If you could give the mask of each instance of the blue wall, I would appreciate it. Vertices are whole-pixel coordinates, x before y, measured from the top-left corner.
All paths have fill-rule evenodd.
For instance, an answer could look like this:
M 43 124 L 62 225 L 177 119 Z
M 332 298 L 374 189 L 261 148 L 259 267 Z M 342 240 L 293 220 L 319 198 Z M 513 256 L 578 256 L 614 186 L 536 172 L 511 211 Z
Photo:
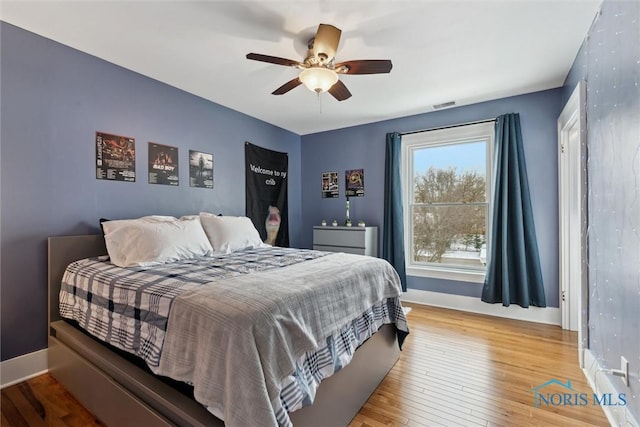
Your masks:
M 620 393 L 626 393 L 631 413 L 640 422 L 640 167 L 640 2 L 606 0 L 583 45 L 565 82 L 564 99 L 568 98 L 579 80 L 585 80 L 587 95 L 587 146 L 588 150 L 587 171 L 588 180 L 589 310 L 589 348 L 602 367 L 619 369 L 621 355 L 629 361 L 631 376 L 629 389 L 613 377 L 611 381 Z M 617 420 L 618 425 L 628 425 L 624 420 Z
M 351 199 L 351 216 L 354 221 L 363 220 L 370 225 L 378 225 L 382 237 L 383 208 L 385 137 L 386 133 L 395 131 L 404 132 L 486 119 L 510 112 L 520 112 L 533 208 L 547 302 L 550 307 L 558 307 L 558 218 L 557 187 L 557 145 L 556 122 L 562 107 L 560 88 L 535 93 L 418 115 L 303 136 L 302 141 L 302 219 L 301 242 L 304 247 L 312 247 L 312 227 L 319 224 L 322 219 L 344 221 L 344 171 L 348 169 L 365 168 L 365 197 Z M 482 284 L 415 277 L 408 277 L 409 288 L 480 297 Z M 340 199 L 321 199 L 321 172 L 338 171 L 340 175 Z
M 128 218 L 151 214 L 180 215 L 208 211 L 243 216 L 245 207 L 244 174 L 244 142 L 248 141 L 264 147 L 289 153 L 289 218 L 291 246 L 300 245 L 301 202 L 300 167 L 300 136 L 284 130 L 7 24 L 1 23 L 1 163 L 1 348 L 2 360 L 47 347 L 46 240 L 48 236 L 98 232 L 98 218 Z M 97 180 L 95 176 L 95 131 L 104 131 L 134 137 L 136 141 L 136 183 L 128 183 Z M 150 141 L 179 147 L 180 187 L 147 184 L 147 145 Z M 214 189 L 190 188 L 188 180 L 188 149 L 214 153 Z

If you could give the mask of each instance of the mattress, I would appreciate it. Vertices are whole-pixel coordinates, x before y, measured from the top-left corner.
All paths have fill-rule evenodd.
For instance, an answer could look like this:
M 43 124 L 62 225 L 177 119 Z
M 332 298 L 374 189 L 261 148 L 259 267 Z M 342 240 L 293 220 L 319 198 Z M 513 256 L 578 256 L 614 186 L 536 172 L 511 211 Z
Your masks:
M 60 294 L 60 312 L 63 317 L 74 320 L 89 333 L 109 344 L 142 358 L 153 372 L 193 385 L 195 398 L 228 425 L 291 425 L 287 413 L 313 402 L 317 385 L 349 362 L 356 348 L 385 323 L 396 324 L 400 344 L 408 330 L 399 300 L 400 288 L 396 273 L 386 261 L 368 257 L 281 248 L 259 248 L 211 257 L 206 257 L 148 268 L 119 268 L 110 263 L 107 257 L 90 258 L 72 263 L 65 272 Z

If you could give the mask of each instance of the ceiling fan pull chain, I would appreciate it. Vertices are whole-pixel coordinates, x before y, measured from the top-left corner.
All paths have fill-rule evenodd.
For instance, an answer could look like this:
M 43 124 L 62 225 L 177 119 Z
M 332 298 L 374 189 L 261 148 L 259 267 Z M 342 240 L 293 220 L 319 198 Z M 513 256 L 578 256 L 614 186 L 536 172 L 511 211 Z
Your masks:
M 319 113 L 322 114 L 322 105 L 321 92 L 318 91 L 317 94 L 319 109 Z

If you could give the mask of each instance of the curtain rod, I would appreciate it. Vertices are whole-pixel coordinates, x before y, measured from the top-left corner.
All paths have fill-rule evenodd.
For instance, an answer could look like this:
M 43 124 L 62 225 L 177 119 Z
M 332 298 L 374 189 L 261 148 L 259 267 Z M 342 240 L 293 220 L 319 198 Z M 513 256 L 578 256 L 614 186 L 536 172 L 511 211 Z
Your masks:
M 496 118 L 492 119 L 489 119 L 477 121 L 458 124 L 445 126 L 426 129 L 407 132 L 400 133 L 401 136 L 419 133 L 431 131 L 440 130 L 458 127 L 479 124 L 484 123 L 495 122 Z

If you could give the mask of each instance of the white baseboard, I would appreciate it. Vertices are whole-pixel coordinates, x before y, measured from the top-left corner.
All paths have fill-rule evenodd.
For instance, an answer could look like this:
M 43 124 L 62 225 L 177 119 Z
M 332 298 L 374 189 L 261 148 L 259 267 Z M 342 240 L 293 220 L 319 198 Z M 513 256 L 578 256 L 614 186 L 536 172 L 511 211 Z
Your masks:
M 4 388 L 48 372 L 48 364 L 47 349 L 40 350 L 0 362 L 0 388 Z
M 561 314 L 559 308 L 551 307 L 544 308 L 536 307 L 532 307 L 524 309 L 518 305 L 513 304 L 509 307 L 505 307 L 500 304 L 489 304 L 481 301 L 480 298 L 448 294 L 429 291 L 419 290 L 409 288 L 401 297 L 402 302 L 410 302 L 482 314 L 527 321 L 557 325 L 561 325 Z
M 583 371 L 594 393 L 599 395 L 611 393 L 614 397 L 620 392 L 614 388 L 612 381 L 620 381 L 618 377 L 613 377 L 609 374 L 603 371 L 602 367 L 589 349 L 584 349 L 584 361 L 585 365 Z M 639 427 L 639 423 L 633 416 L 630 411 L 628 406 L 603 405 L 602 408 L 611 426 Z M 631 396 L 627 395 L 627 402 L 631 401 Z

